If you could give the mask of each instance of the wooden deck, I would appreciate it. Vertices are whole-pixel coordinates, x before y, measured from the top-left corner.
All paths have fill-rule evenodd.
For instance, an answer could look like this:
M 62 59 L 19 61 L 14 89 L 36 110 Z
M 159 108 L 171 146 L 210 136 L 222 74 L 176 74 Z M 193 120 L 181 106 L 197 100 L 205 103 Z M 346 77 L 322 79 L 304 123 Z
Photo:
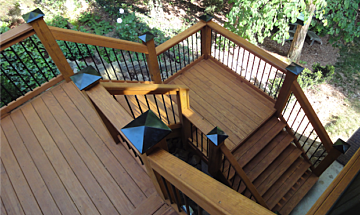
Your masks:
M 196 64 L 188 70 L 183 73 L 177 78 L 170 83 L 185 85 L 190 88 L 190 105 L 192 109 L 208 121 L 212 125 L 220 128 L 230 136 L 225 143 L 230 150 L 234 148 L 241 143 L 269 118 L 272 116 L 275 111 L 273 103 L 262 95 L 243 82 L 240 78 L 235 76 L 212 60 L 203 60 Z
M 2 214 L 142 214 L 155 214 L 172 213 L 173 209 L 164 203 L 156 193 L 155 189 L 148 175 L 121 144 L 117 146 L 93 108 L 73 83 L 69 82 L 60 84 L 28 103 L 14 111 L 1 121 L 1 198 Z

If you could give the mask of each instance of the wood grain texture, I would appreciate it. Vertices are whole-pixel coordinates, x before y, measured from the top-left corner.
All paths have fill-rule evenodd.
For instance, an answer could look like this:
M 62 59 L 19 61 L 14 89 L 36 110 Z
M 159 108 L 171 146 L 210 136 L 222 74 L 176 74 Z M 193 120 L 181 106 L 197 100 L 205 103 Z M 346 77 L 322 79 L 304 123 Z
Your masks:
M 106 82 L 100 82 L 101 85 L 112 95 L 137 95 L 158 94 L 168 94 L 175 95 L 177 90 L 178 91 L 181 89 L 189 89 L 185 86 L 180 85 L 162 84 L 140 84 L 128 83 Z
M 46 153 L 43 149 L 39 143 L 30 126 L 26 120 L 20 109 L 12 112 L 11 117 L 27 149 L 43 179 L 62 214 L 80 214 L 75 204 L 66 188 L 63 183 L 61 179 L 57 174 L 55 169 L 56 163 L 53 167 Z
M 7 214 L 12 215 L 21 215 L 25 214 L 18 198 L 7 174 L 3 164 L 1 160 L 1 199 L 5 209 L 6 209 Z
M 145 43 L 144 44 L 146 45 L 148 52 L 148 54 L 146 54 L 147 66 L 148 64 L 149 71 L 151 78 L 152 81 L 156 84 L 161 84 L 162 82 L 159 65 L 157 55 L 155 48 L 155 44 L 154 39 L 152 39 Z
M 21 169 L 11 149 L 8 141 L 2 129 L 1 130 L 1 159 L 10 181 L 13 186 L 15 192 L 23 209 L 26 213 L 35 214 L 40 214 L 42 213 L 31 189 L 27 183 L 26 179 L 23 174 Z
M 206 27 L 206 23 L 202 21 L 199 21 L 199 22 L 195 24 L 189 28 L 173 37 L 165 42 L 156 47 L 156 54 L 159 55 L 172 47 L 188 37 L 202 29 L 205 25 Z
M 129 41 L 102 36 L 88 33 L 65 29 L 49 26 L 51 32 L 56 40 L 60 40 L 78 43 L 88 44 L 91 45 L 104 47 L 130 51 L 148 54 L 147 48 L 144 44 Z
M 11 46 L 22 41 L 31 36 L 35 34 L 35 32 L 36 31 L 32 30 L 27 32 L 23 34 L 22 34 L 17 37 L 13 38 L 13 39 L 6 43 L 1 43 L 0 46 L 0 51 L 2 51 Z M 4 34 L 7 33 L 6 31 Z M 1 36 L 0 41 L 2 38 Z
M 6 106 L 3 106 L 0 110 L 1 118 L 5 117 L 7 114 L 13 110 L 31 99 L 35 97 L 41 93 L 59 83 L 64 80 L 64 78 L 62 74 L 61 74 L 56 77 L 52 79 L 48 82 L 46 82 L 40 86 L 20 97 L 14 101 L 10 103 Z
M 149 156 L 149 158 L 152 168 L 162 176 L 199 205 L 210 214 L 237 214 L 240 210 L 244 214 L 271 214 L 271 212 L 228 187 L 206 175 L 163 150 L 159 150 Z
M 153 194 L 153 195 L 148 198 L 148 199 L 138 206 L 137 207 L 131 214 L 132 215 L 139 215 L 148 214 L 152 214 L 154 213 L 164 205 L 164 201 L 162 200 L 158 194 Z
M 2 34 L 1 33 L 0 42 L 0 46 L 2 46 L 6 44 L 6 43 L 10 43 L 17 38 L 29 32 L 33 31 L 33 27 L 29 24 L 25 23 L 15 28 L 11 29 L 8 31 Z
M 9 146 L 10 146 L 29 185 L 37 201 L 42 212 L 46 214 L 61 214 L 61 213 L 47 187 L 38 171 L 38 170 L 28 152 L 13 122 L 10 117 L 6 117 L 6 118 L 2 120 L 2 127 L 5 134 L 9 142 Z M 5 142 L 1 145 L 4 146 Z M 4 148 L 7 149 L 7 147 Z M 6 151 L 3 152 L 6 153 Z

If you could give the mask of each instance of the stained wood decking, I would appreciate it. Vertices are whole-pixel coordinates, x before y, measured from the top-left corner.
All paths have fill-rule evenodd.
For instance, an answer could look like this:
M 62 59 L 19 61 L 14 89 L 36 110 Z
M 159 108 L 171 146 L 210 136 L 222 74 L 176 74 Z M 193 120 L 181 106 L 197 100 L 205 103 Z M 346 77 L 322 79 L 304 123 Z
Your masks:
M 217 126 L 223 130 L 230 136 L 225 143 L 230 150 L 237 146 L 247 137 L 252 133 L 275 112 L 274 104 L 242 81 L 239 77 L 237 78 L 232 74 L 211 60 L 210 59 L 201 61 L 183 73 L 177 78 L 170 83 L 185 85 L 190 88 L 190 104 L 191 108 L 206 119 L 213 127 Z
M 162 214 L 172 210 L 157 196 L 154 186 L 146 173 L 122 145 L 116 145 L 114 141 L 93 108 L 79 90 L 78 90 L 72 82 L 61 84 L 14 111 L 1 121 L 1 190 L 2 214 L 134 214 L 143 214 L 144 208 L 147 208 L 147 214 Z

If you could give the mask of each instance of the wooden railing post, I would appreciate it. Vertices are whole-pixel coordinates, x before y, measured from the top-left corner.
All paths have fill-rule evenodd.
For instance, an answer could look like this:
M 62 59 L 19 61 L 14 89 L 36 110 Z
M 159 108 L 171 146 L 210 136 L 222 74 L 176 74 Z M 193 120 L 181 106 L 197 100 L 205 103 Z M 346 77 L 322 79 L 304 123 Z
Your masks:
M 208 171 L 213 177 L 217 177 L 220 173 L 221 175 L 220 169 L 222 161 L 222 155 L 221 146 L 224 145 L 224 141 L 229 137 L 220 128 L 216 127 L 206 135 L 208 139 L 209 143 L 208 145 L 209 149 L 209 153 L 208 156 L 209 160 L 208 165 Z
M 204 59 L 208 59 L 211 54 L 211 29 L 209 26 L 205 26 L 205 27 L 201 29 L 201 54 L 204 55 Z M 199 17 L 202 21 L 208 23 L 206 22 L 212 21 L 210 20 L 214 17 L 207 15 L 201 15 L 203 16 Z
M 177 99 L 178 111 L 180 122 L 182 125 L 182 143 L 186 146 L 187 141 L 191 134 L 190 131 L 190 125 L 191 127 L 189 120 L 186 119 L 183 115 L 183 111 L 190 108 L 189 99 L 189 90 L 187 89 L 180 89 L 177 93 Z
M 30 24 L 33 28 L 36 34 L 44 46 L 47 52 L 51 57 L 57 67 L 67 82 L 71 81 L 70 76 L 72 76 L 74 73 L 66 59 L 62 51 L 56 41 L 49 28 L 43 19 L 44 14 L 42 13 L 40 9 L 36 9 L 28 14 L 23 15 L 26 22 Z
M 157 58 L 156 49 L 155 51 L 154 35 L 149 32 L 147 32 L 143 35 L 139 36 L 139 37 L 147 47 L 148 50 L 148 54 L 146 54 L 146 58 L 151 79 L 155 84 L 161 84 L 162 82 L 159 66 Z
M 275 105 L 276 112 L 276 116 L 280 116 L 290 96 L 291 90 L 293 83 L 297 78 L 299 74 L 305 69 L 297 64 L 293 63 L 286 68 L 287 71 L 286 76 L 284 82 L 281 88 L 277 99 Z

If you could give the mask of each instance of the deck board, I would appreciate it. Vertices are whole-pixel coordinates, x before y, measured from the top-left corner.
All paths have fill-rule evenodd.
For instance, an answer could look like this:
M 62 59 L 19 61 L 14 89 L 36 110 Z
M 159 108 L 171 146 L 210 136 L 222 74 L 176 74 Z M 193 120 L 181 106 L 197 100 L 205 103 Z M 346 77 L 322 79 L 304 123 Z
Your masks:
M 156 192 L 150 178 L 144 170 L 121 144 L 116 144 L 86 97 L 71 82 L 61 84 L 44 93 L 11 113 L 1 121 L 1 198 L 4 214 L 22 214 L 26 213 L 39 214 L 130 214 L 134 211 L 141 210 L 141 206 Z M 165 202 L 161 202 L 158 206 L 166 204 Z
M 203 60 L 198 63 L 171 82 L 171 84 L 179 84 L 186 85 L 190 90 L 190 107 L 202 116 L 213 125 L 218 126 L 222 129 L 229 135 L 229 140 L 233 143 L 231 144 L 225 142 L 230 150 L 236 147 L 252 133 L 274 113 L 274 104 L 262 95 L 249 87 L 238 78 L 226 71 L 218 65 L 210 60 Z

